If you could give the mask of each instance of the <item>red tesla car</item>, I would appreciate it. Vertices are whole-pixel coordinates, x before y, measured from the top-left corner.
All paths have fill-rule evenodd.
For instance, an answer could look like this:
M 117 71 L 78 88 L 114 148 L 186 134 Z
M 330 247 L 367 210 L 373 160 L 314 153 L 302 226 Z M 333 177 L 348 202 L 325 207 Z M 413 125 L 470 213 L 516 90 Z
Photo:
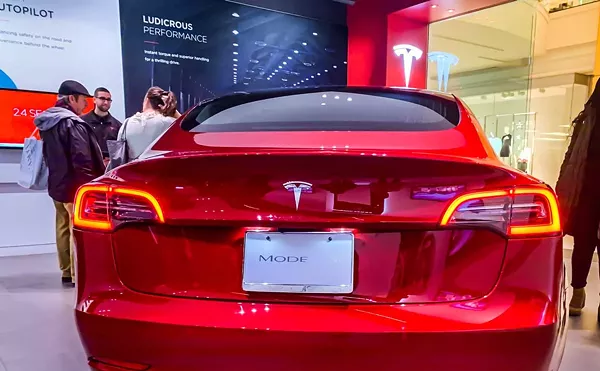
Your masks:
M 329 87 L 232 94 L 207 101 L 188 111 L 138 159 L 79 189 L 74 214 L 78 269 L 76 321 L 92 370 L 294 370 L 480 370 L 557 371 L 564 347 L 566 314 L 562 237 L 557 202 L 552 189 L 537 179 L 500 163 L 471 111 L 455 96 L 424 91 L 380 88 Z

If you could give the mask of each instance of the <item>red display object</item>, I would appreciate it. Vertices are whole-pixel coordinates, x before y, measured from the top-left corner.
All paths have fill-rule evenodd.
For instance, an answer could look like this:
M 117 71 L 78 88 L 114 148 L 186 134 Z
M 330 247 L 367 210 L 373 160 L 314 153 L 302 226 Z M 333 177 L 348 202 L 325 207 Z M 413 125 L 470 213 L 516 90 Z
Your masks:
M 427 88 L 428 44 L 428 23 L 424 23 L 420 21 L 407 18 L 401 11 L 388 16 L 387 45 L 387 50 L 392 52 L 387 52 L 386 79 L 386 86 L 410 87 L 423 89 Z M 404 58 L 411 58 L 406 56 L 397 56 L 393 51 L 395 45 L 406 44 L 414 46 L 422 51 L 422 56 L 418 59 L 411 59 L 412 66 L 408 83 L 405 78 L 404 68 Z
M 120 369 L 160 371 L 223 370 L 277 371 L 282 370 L 386 370 L 419 370 L 556 371 L 566 334 L 566 303 L 560 220 L 555 195 L 547 185 L 499 162 L 472 114 L 461 101 L 443 94 L 397 89 L 366 89 L 366 94 L 410 94 L 410 102 L 433 97 L 457 103 L 457 126 L 442 130 L 376 131 L 268 131 L 196 132 L 182 130 L 181 122 L 196 122 L 196 115 L 179 119 L 151 148 L 153 155 L 119 168 L 79 190 L 74 215 L 77 260 L 77 290 L 76 321 L 91 366 L 98 370 Z M 345 294 L 254 292 L 243 291 L 246 234 L 257 231 L 275 231 L 285 233 L 353 233 L 354 239 L 353 292 Z M 284 185 L 291 181 L 315 185 L 299 205 Z M 350 102 L 366 113 L 371 108 L 358 97 L 348 101 L 340 97 L 339 102 Z M 508 197 L 514 203 L 498 208 Z
M 30 136 L 34 132 L 35 128 L 33 121 L 38 114 L 55 105 L 57 98 L 57 93 L 38 92 L 4 89 L 0 89 L 0 146 L 13 147 L 19 147 L 23 145 L 24 139 Z M 93 109 L 93 99 L 89 98 L 87 112 Z
M 349 32 L 348 84 L 354 86 L 405 86 L 403 59 L 394 54 L 393 46 L 401 44 L 409 44 L 418 48 L 423 52 L 423 56 L 418 60 L 413 61 L 409 87 L 418 88 L 427 88 L 428 24 L 508 2 L 511 0 L 433 0 L 428 1 L 410 0 L 358 0 L 354 6 L 349 6 L 347 20 Z

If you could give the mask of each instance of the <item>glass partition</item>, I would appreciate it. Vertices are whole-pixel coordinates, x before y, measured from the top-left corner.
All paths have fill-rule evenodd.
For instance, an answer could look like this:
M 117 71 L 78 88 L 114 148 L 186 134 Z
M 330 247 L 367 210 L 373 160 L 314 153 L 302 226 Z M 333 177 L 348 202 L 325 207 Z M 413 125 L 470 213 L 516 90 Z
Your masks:
M 429 44 L 428 89 L 440 90 L 455 94 L 465 100 L 477 117 L 497 154 L 504 163 L 529 173 L 534 172 L 535 162 L 535 132 L 538 119 L 536 113 L 530 109 L 531 87 L 531 73 L 533 57 L 533 43 L 538 4 L 534 1 L 519 0 L 430 25 Z

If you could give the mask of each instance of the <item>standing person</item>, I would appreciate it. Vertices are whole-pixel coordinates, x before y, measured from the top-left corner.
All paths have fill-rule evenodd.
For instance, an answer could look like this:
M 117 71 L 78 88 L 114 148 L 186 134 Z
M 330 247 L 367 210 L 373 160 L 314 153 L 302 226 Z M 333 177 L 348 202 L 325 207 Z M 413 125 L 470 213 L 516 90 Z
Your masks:
M 153 87 L 148 90 L 143 102 L 142 111 L 127 119 L 119 132 L 118 138 L 126 138 L 130 160 L 136 159 L 181 115 L 177 110 L 177 101 L 175 96 L 172 92 L 164 90 L 158 87 Z
M 62 272 L 62 283 L 67 286 L 73 286 L 75 274 L 71 217 L 73 213 L 73 204 L 76 192 L 79 187 L 104 173 L 104 167 L 101 149 L 92 128 L 79 117 L 87 106 L 86 98 L 91 96 L 86 88 L 77 81 L 67 80 L 61 84 L 58 92 L 59 96 L 55 106 L 43 112 L 35 118 L 34 122 L 39 130 L 43 145 L 44 157 L 49 170 L 48 187 L 49 196 L 53 199 L 56 210 L 56 239 L 60 268 Z
M 574 128 L 573 135 L 562 166 L 556 188 L 560 204 L 565 234 L 573 236 L 574 240 L 574 247 L 571 261 L 572 267 L 572 278 L 573 296 L 569 306 L 569 312 L 571 316 L 580 316 L 585 305 L 586 294 L 585 289 L 595 249 L 600 251 L 598 234 L 600 222 L 600 189 L 598 185 L 600 181 L 600 127 L 598 123 L 600 111 L 600 81 L 598 81 L 593 92 L 584 109 L 574 121 Z M 597 319 L 600 321 L 600 307 Z
M 103 87 L 98 87 L 94 93 L 94 101 L 95 105 L 94 110 L 80 117 L 90 125 L 94 131 L 99 142 L 105 162 L 109 157 L 107 145 L 107 140 L 116 140 L 119 130 L 122 125 L 120 121 L 119 121 L 110 114 L 110 110 L 112 103 L 112 97 L 110 91 Z

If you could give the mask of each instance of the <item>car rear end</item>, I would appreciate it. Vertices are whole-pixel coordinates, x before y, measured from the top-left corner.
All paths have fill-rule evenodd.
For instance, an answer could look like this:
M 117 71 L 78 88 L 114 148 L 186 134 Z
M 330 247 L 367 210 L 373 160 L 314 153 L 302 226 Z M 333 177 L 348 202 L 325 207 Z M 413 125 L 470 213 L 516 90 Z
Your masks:
M 75 216 L 78 276 L 76 321 L 92 367 L 99 370 L 303 370 L 307 369 L 454 370 L 469 368 L 492 370 L 558 370 L 565 330 L 564 285 L 560 223 L 554 194 L 545 184 L 497 162 L 472 115 L 455 97 L 385 89 L 330 88 L 231 96 L 208 102 L 193 110 L 165 134 L 142 159 L 120 168 L 78 191 Z

